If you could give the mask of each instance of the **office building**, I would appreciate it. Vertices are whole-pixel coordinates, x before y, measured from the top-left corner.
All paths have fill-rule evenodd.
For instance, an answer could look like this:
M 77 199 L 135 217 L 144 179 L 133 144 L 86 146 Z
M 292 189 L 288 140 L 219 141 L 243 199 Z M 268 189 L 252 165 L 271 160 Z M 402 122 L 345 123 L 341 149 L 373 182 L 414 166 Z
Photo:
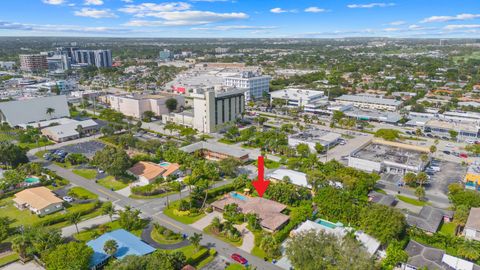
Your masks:
M 259 99 L 263 98 L 265 94 L 268 94 L 269 90 L 269 85 L 271 78 L 270 76 L 257 74 L 251 71 L 245 71 L 238 75 L 225 77 L 223 84 L 228 87 L 233 87 L 247 90 L 246 91 L 245 94 L 246 101 L 250 100 Z
M 382 97 L 371 95 L 343 95 L 335 99 L 337 103 L 344 104 L 354 104 L 352 105 L 359 108 L 368 109 L 383 110 L 394 111 L 398 110 L 402 104 L 402 101 L 398 101 L 394 99 L 389 99 Z
M 307 144 L 309 147 L 311 152 L 316 152 L 315 145 L 318 143 L 322 145 L 323 147 L 328 148 L 333 146 L 337 144 L 341 138 L 341 134 L 314 128 L 316 129 L 310 129 L 300 133 L 288 136 L 288 145 L 295 148 L 299 144 Z
M 127 116 L 131 116 L 136 118 L 141 119 L 146 111 L 151 111 L 157 116 L 170 113 L 166 105 L 166 101 L 172 98 L 177 100 L 177 108 L 183 107 L 185 105 L 185 101 L 184 97 L 180 95 L 166 94 L 159 94 L 157 95 L 109 95 L 106 97 L 109 104 L 111 108 L 117 111 L 122 113 Z
M 15 62 L 13 61 L 0 61 L 0 69 L 8 70 L 12 70 L 15 66 Z
M 173 58 L 173 54 L 170 50 L 166 49 L 165 49 L 159 52 L 159 60 L 161 61 L 168 62 L 166 61 L 171 61 Z
M 303 89 L 294 89 L 291 88 L 287 89 L 270 92 L 270 98 L 271 104 L 282 104 L 289 107 L 299 107 L 303 108 L 307 112 L 312 112 L 312 113 L 320 111 L 320 109 L 328 104 L 328 97 L 324 96 L 324 91 L 309 90 Z
M 228 48 L 220 47 L 218 47 L 214 49 L 215 53 L 218 54 L 223 54 L 228 53 L 230 49 Z
M 190 95 L 193 99 L 193 111 L 187 111 L 163 116 L 161 120 L 165 123 L 170 122 L 192 127 L 200 132 L 209 133 L 215 132 L 219 126 L 221 126 L 226 123 L 234 121 L 241 116 L 245 109 L 245 89 L 237 89 L 236 88 L 215 90 L 211 88 L 206 90 L 202 89 L 197 89 L 197 92 Z
M 44 71 L 48 69 L 47 56 L 48 55 L 34 54 L 23 54 L 19 55 L 20 60 L 20 64 L 21 70 L 28 72 L 40 72 Z
M 70 59 L 67 55 L 63 54 L 57 54 L 46 58 L 47 59 L 48 69 L 50 72 L 63 72 L 70 69 L 71 65 Z

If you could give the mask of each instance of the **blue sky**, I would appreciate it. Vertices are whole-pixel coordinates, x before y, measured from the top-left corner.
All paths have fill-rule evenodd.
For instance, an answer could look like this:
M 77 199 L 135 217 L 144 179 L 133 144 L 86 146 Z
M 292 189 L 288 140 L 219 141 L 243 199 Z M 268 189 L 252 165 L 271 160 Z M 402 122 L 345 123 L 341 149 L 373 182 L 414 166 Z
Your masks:
M 0 36 L 105 36 L 138 37 L 263 37 L 307 38 L 375 36 L 397 37 L 480 37 L 480 0 L 394 0 L 390 1 L 368 0 L 197 0 L 171 1 L 147 0 L 0 0 Z

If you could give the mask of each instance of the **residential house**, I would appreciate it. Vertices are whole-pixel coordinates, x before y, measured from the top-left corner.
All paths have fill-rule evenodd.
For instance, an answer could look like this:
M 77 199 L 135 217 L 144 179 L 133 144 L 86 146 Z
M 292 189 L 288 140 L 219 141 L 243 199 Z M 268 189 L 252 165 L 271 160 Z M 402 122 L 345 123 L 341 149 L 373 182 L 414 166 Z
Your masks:
M 15 194 L 15 196 L 13 199 L 14 204 L 17 208 L 21 210 L 28 209 L 37 215 L 42 216 L 53 213 L 59 211 L 63 209 L 63 201 L 55 195 L 52 191 L 45 187 L 37 187 L 33 188 L 26 189 Z
M 406 221 L 409 226 L 416 227 L 423 230 L 428 233 L 436 233 L 442 223 L 443 222 L 450 222 L 453 217 L 453 211 L 445 210 L 436 208 L 429 206 L 424 206 L 418 214 L 407 214 Z
M 395 206 L 397 202 L 395 197 L 391 195 L 385 194 L 380 193 L 375 191 L 371 191 L 368 195 L 368 199 L 370 203 L 371 202 L 387 206 Z
M 163 162 L 159 164 L 156 164 L 152 162 L 141 161 L 137 163 L 132 167 L 126 171 L 135 176 L 138 181 L 134 183 L 134 185 L 141 186 L 147 185 L 153 183 L 157 178 L 161 177 L 165 178 L 171 175 L 180 175 L 179 164 L 175 163 Z
M 464 231 L 465 233 L 465 238 L 480 241 L 480 208 L 472 208 L 468 217 L 465 227 Z

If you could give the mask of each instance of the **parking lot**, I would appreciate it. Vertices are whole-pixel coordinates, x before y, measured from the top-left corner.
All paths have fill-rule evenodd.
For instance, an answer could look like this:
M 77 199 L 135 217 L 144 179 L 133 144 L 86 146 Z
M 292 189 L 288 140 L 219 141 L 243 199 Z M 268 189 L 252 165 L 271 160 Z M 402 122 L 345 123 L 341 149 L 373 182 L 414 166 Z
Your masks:
M 76 144 L 64 146 L 60 148 L 59 149 L 69 153 L 77 153 L 82 154 L 90 158 L 94 156 L 96 152 L 101 150 L 106 146 L 104 143 L 97 141 L 87 141 L 89 142 L 84 142 Z
M 462 181 L 466 173 L 467 168 L 465 166 L 461 166 L 457 163 L 446 161 L 440 161 L 440 165 L 441 171 L 434 173 L 431 177 L 431 184 L 425 189 L 428 194 L 438 195 L 448 195 L 448 185 Z

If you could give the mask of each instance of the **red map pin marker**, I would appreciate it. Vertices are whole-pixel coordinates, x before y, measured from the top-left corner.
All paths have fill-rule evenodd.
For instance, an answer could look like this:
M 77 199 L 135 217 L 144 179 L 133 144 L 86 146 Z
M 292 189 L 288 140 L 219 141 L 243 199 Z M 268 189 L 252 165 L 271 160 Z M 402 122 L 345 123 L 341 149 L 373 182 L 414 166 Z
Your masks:
M 264 192 L 266 191 L 269 185 L 270 181 L 266 180 L 264 180 L 264 157 L 259 155 L 257 164 L 258 168 L 258 178 L 257 180 L 252 182 L 252 183 L 260 197 L 263 197 Z

